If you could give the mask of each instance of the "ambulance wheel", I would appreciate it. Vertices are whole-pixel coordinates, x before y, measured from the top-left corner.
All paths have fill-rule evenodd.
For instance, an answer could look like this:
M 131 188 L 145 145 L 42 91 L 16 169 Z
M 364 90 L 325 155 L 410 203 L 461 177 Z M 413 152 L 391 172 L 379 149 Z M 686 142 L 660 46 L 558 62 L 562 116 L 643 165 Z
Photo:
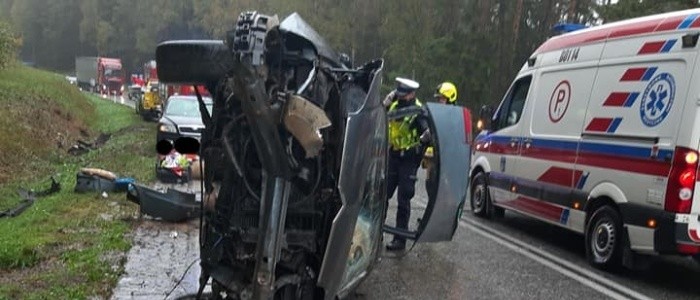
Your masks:
M 471 209 L 473 214 L 480 217 L 487 217 L 487 218 L 491 216 L 490 211 L 491 202 L 485 175 L 483 172 L 479 172 L 473 177 L 471 186 L 470 203 Z
M 605 205 L 599 208 L 594 212 L 586 228 L 585 241 L 587 259 L 591 265 L 599 269 L 610 270 L 619 267 L 621 263 L 623 240 L 623 236 L 621 218 L 618 212 L 610 206 Z

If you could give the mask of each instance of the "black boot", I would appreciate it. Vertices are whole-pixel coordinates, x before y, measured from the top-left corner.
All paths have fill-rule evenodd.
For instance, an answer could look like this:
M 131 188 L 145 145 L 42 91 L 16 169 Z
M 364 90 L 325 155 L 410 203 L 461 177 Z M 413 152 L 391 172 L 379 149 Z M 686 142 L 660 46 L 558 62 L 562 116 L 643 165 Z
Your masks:
M 390 244 L 386 245 L 386 249 L 389 251 L 401 251 L 405 249 L 406 248 L 405 243 L 405 242 L 406 241 L 394 239 Z

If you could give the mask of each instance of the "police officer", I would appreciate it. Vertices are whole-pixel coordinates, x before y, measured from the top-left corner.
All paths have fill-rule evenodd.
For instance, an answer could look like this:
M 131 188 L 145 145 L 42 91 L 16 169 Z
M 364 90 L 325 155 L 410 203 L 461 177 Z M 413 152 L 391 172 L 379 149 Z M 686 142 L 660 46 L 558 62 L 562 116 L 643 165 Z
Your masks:
M 422 114 L 414 114 L 389 121 L 389 169 L 387 183 L 387 200 L 391 198 L 398 186 L 398 207 L 396 215 L 396 228 L 407 230 L 410 216 L 410 202 L 415 193 L 416 173 L 422 159 L 424 147 L 423 142 L 429 141 L 428 122 Z M 419 88 L 419 84 L 413 80 L 397 77 L 397 87 L 385 100 L 384 104 L 388 106 L 388 112 L 410 107 L 422 107 L 421 102 L 415 97 L 415 91 Z M 396 235 L 392 242 L 385 247 L 390 251 L 396 251 L 405 249 L 406 240 Z

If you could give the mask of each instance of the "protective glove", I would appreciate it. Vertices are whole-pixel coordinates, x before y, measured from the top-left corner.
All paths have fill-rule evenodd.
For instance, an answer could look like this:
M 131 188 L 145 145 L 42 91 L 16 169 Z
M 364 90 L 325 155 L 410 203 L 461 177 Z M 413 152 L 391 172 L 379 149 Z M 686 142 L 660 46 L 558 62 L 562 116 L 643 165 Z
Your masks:
M 384 98 L 383 102 L 382 102 L 385 107 L 389 107 L 395 99 L 395 90 L 393 90 Z

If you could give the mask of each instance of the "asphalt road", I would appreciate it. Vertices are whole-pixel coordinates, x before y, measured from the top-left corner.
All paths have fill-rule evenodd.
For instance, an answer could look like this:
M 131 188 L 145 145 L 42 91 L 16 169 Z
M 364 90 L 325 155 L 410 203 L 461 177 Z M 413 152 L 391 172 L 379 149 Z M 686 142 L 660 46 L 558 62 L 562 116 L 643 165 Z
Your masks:
M 603 272 L 589 266 L 586 261 L 583 236 L 515 213 L 507 212 L 504 219 L 486 220 L 475 217 L 469 211 L 465 211 L 453 241 L 434 244 L 419 244 L 402 256 L 386 253 L 379 265 L 361 285 L 354 296 L 360 299 L 700 299 L 700 266 L 693 259 L 677 257 L 656 257 L 648 270 L 638 271 Z M 419 182 L 416 196 L 413 201 L 412 220 L 419 218 L 428 199 Z M 395 208 L 395 201 L 391 201 L 390 214 Z
M 104 98 L 105 100 L 109 100 L 113 102 L 125 105 L 131 108 L 135 108 L 135 102 L 129 100 L 127 95 L 125 93 L 123 96 L 109 95 L 110 96 L 95 94 L 96 96 Z

